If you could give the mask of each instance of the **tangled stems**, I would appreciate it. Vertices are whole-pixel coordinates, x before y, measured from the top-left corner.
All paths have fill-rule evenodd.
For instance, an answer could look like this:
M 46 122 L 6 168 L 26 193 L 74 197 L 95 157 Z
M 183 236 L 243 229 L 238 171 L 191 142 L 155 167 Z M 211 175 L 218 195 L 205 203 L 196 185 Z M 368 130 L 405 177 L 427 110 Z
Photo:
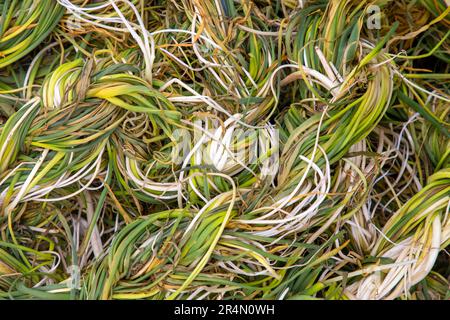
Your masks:
M 64 12 L 63 8 L 53 1 L 47 0 L 34 2 L 30 0 L 22 1 L 16 1 L 13 0 L 0 2 L 0 9 L 2 13 L 2 21 L 0 31 L 0 68 L 3 68 L 23 57 L 29 53 L 37 46 L 50 34 L 61 18 Z
M 164 1 L 0 1 L 0 247 L 0 299 L 448 299 L 449 192 L 448 55 L 448 9 L 443 1 Z M 378 19 L 379 27 L 372 29 L 369 19 Z M 370 16 L 374 5 L 381 13 Z

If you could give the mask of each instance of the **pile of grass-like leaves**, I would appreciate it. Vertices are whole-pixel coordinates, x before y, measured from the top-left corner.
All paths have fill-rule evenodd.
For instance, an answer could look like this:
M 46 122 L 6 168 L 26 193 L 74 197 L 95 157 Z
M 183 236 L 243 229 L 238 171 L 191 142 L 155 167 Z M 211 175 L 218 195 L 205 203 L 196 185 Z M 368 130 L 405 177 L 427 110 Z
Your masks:
M 305 1 L 283 0 L 0 0 L 0 299 L 450 299 L 450 157 L 450 9 L 448 0 L 317 0 Z M 184 136 L 188 151 L 180 161 L 174 161 Z M 259 144 L 258 155 L 252 154 L 254 145 Z

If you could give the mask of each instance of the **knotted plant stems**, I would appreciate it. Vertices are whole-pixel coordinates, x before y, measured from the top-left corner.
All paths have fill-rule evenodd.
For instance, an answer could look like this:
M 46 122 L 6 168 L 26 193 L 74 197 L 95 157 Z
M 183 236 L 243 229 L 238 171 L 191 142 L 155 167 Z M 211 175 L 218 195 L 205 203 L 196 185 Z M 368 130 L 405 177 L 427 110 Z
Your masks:
M 143 1 L 133 0 L 99 1 L 4 1 L 0 2 L 0 299 L 448 299 L 449 187 L 449 66 L 449 9 L 445 1 L 187 1 Z

